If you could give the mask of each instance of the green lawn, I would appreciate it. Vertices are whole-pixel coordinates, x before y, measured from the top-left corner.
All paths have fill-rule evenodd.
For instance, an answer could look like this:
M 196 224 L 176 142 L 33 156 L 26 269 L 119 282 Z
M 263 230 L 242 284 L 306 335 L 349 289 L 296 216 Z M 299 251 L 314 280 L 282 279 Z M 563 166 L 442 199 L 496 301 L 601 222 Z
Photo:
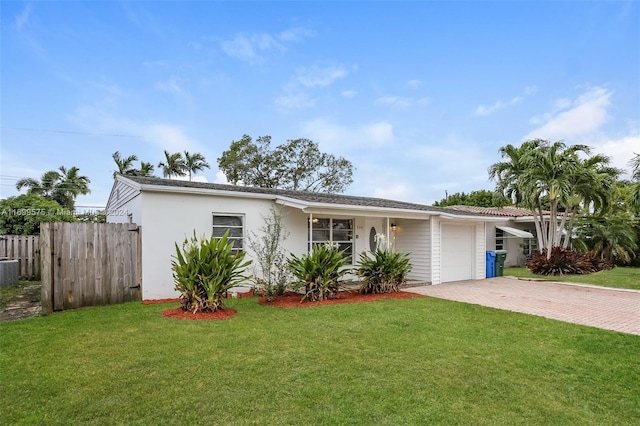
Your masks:
M 190 321 L 162 318 L 160 311 L 177 305 L 146 305 L 137 303 L 69 311 L 0 325 L 0 424 L 411 424 L 535 424 L 628 425 L 640 423 L 640 336 L 627 335 L 530 316 L 431 298 L 424 298 L 294 309 L 263 307 L 254 299 L 232 299 L 228 303 L 239 315 L 226 321 Z
M 640 268 L 622 267 L 617 267 L 611 270 L 603 271 L 586 275 L 575 275 L 553 276 L 535 275 L 526 268 L 504 268 L 504 276 L 513 276 L 527 278 L 533 278 L 554 281 L 579 283 L 603 286 L 608 287 L 633 289 L 640 290 Z

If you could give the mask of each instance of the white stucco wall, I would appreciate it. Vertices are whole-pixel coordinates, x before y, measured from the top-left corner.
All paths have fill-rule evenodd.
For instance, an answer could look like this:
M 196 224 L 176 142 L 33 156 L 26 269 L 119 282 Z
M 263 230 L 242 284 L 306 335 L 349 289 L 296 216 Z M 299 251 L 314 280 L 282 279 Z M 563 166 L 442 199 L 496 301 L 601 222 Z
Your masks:
M 171 267 L 172 257 L 175 253 L 175 242 L 181 245 L 184 239 L 192 236 L 194 229 L 197 236 L 205 235 L 208 239 L 212 232 L 212 213 L 245 214 L 245 239 L 249 231 L 259 229 L 264 225 L 263 216 L 268 216 L 274 203 L 269 200 L 252 199 L 233 197 L 217 197 L 209 195 L 147 192 L 143 194 L 141 224 L 142 222 L 142 291 L 143 299 L 157 299 L 178 297 L 178 293 L 174 289 Z M 306 253 L 306 232 L 307 216 L 298 210 L 284 209 L 284 222 L 290 234 L 284 245 L 288 251 L 298 254 Z M 248 259 L 253 259 L 253 253 L 247 248 Z
M 507 252 L 507 257 L 505 260 L 505 266 L 524 266 L 526 260 L 525 258 L 523 245 L 524 243 L 524 239 L 516 237 L 505 232 L 504 235 L 504 248 Z M 527 230 L 535 235 L 535 226 L 533 223 L 523 222 L 506 221 L 502 222 L 493 222 L 487 223 L 486 240 L 486 250 L 496 250 L 496 226 L 506 226 L 522 230 Z

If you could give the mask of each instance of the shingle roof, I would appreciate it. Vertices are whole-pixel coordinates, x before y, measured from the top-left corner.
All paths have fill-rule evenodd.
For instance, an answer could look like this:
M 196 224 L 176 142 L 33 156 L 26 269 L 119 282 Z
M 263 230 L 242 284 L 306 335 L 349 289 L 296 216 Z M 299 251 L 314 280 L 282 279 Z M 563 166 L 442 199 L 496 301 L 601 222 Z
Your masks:
M 462 212 L 470 213 L 474 213 L 493 216 L 516 217 L 521 217 L 532 216 L 533 212 L 529 209 L 511 206 L 501 207 L 484 207 L 460 205 L 454 205 L 447 208 Z M 542 213 L 548 213 L 547 211 Z
M 443 213 L 455 215 L 472 215 L 482 216 L 483 214 L 471 212 L 464 212 L 451 209 L 386 199 L 335 194 L 288 190 L 252 187 L 224 184 L 184 181 L 154 177 L 124 176 L 125 178 L 142 185 L 206 189 L 220 191 L 229 191 L 253 194 L 267 194 L 276 197 L 285 197 L 303 202 L 374 207 L 396 209 Z

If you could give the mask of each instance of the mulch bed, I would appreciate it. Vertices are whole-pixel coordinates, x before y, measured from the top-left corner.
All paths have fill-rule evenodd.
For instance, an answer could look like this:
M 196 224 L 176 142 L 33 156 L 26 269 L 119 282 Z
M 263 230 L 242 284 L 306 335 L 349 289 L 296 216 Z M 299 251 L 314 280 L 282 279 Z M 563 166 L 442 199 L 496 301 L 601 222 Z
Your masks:
M 341 304 L 348 303 L 363 302 L 367 302 L 385 299 L 405 299 L 409 298 L 426 297 L 417 293 L 401 292 L 378 294 L 361 294 L 358 289 L 351 291 L 343 291 L 339 292 L 336 298 L 317 302 L 313 302 L 306 300 L 301 302 L 302 295 L 298 293 L 289 292 L 281 296 L 277 296 L 274 301 L 268 302 L 265 297 L 261 297 L 259 301 L 261 305 L 286 308 Z
M 415 293 L 405 292 L 401 292 L 378 294 L 361 294 L 359 290 L 340 291 L 335 298 L 317 302 L 313 302 L 306 300 L 301 302 L 302 296 L 300 293 L 288 292 L 281 296 L 277 296 L 272 302 L 267 301 L 266 297 L 260 297 L 259 302 L 261 305 L 285 308 L 295 308 L 315 306 L 362 302 L 368 302 L 385 299 L 404 299 L 422 297 L 426 296 Z M 195 320 L 224 320 L 232 317 L 236 315 L 236 311 L 232 309 L 227 308 L 213 312 L 200 312 L 194 313 L 187 311 L 183 311 L 181 307 L 177 307 L 163 311 L 162 315 L 169 318 Z M 144 300 L 143 304 L 178 303 L 180 299 L 158 299 L 156 300 Z M 247 294 L 237 295 L 243 297 L 251 296 Z

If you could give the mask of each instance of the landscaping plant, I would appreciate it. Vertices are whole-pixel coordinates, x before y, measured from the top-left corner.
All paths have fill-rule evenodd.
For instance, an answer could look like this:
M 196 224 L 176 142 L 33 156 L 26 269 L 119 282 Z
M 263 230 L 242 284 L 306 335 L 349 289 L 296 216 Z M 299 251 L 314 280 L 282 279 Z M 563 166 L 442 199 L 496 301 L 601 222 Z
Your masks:
M 543 275 L 587 274 L 611 268 L 611 265 L 604 259 L 593 253 L 581 253 L 571 249 L 567 249 L 559 247 L 553 247 L 551 251 L 551 255 L 547 256 L 546 249 L 532 253 L 529 257 L 526 265 L 534 274 Z
M 263 217 L 264 224 L 259 233 L 251 232 L 247 240 L 249 248 L 255 253 L 257 266 L 254 274 L 255 278 L 255 288 L 256 293 L 267 297 L 267 301 L 272 301 L 274 297 L 285 293 L 291 280 L 291 271 L 287 268 L 286 259 L 286 254 L 283 245 L 289 234 L 283 226 L 283 216 L 281 211 L 272 208 L 269 216 Z
M 340 279 L 350 271 L 344 268 L 347 263 L 347 259 L 342 251 L 330 244 L 322 244 L 314 245 L 311 253 L 303 255 L 299 258 L 292 254 L 288 262 L 288 266 L 294 276 L 299 281 L 293 285 L 297 289 L 304 287 L 304 296 L 301 300 L 320 301 L 334 297 L 338 292 L 340 288 Z
M 172 261 L 173 276 L 176 283 L 176 288 L 181 294 L 180 299 L 183 310 L 195 312 L 202 311 L 214 312 L 219 309 L 223 309 L 223 297 L 227 291 L 249 277 L 244 275 L 245 270 L 252 261 L 244 262 L 245 252 L 241 251 L 233 252 L 233 242 L 228 240 L 228 231 L 219 239 L 212 237 L 208 240 L 204 237 L 197 239 L 195 232 L 190 240 L 185 239 L 181 249 L 176 242 L 176 255 Z
M 388 250 L 378 249 L 369 255 L 366 251 L 360 255 L 358 274 L 362 279 L 360 288 L 362 293 L 387 293 L 399 291 L 399 287 L 406 282 L 407 274 L 413 269 L 408 257 L 405 253 L 397 252 L 395 253 Z

